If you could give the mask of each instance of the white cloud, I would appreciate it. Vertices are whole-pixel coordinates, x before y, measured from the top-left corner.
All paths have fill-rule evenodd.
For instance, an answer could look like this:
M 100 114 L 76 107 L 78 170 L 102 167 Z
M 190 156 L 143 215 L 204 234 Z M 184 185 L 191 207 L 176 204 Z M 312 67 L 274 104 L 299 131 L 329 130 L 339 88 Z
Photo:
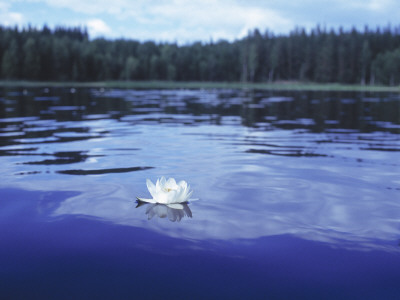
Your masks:
M 252 29 L 257 28 L 261 29 L 268 28 L 275 32 L 286 32 L 294 28 L 294 24 L 290 20 L 286 19 L 274 11 L 251 8 L 246 11 L 243 15 L 243 26 L 239 36 L 242 37 L 247 36 L 248 30 Z
M 56 25 L 54 19 L 44 20 L 46 14 L 41 14 L 41 18 L 32 11 L 23 11 L 24 3 L 50 13 L 63 14 L 68 17 L 60 16 L 59 23 L 64 24 L 76 23 L 88 25 L 91 36 L 100 34 L 110 37 L 128 37 L 142 40 L 171 41 L 177 41 L 183 43 L 201 40 L 203 41 L 223 39 L 233 40 L 247 35 L 248 31 L 257 28 L 263 31 L 267 29 L 275 34 L 288 33 L 296 27 L 314 28 L 318 24 L 325 24 L 329 27 L 343 26 L 348 28 L 352 26 L 362 27 L 368 24 L 375 25 L 384 25 L 391 21 L 394 25 L 400 17 L 399 3 L 394 0 L 330 0 L 305 0 L 300 2 L 292 0 L 272 1 L 244 0 L 157 0 L 153 1 L 139 0 L 132 1 L 128 0 L 12 0 L 6 3 L 0 1 L 0 11 L 12 10 L 14 4 L 18 4 L 14 10 L 18 15 L 4 14 L 3 23 L 28 22 L 39 25 L 45 22 Z M 103 22 L 91 22 L 92 30 L 89 26 L 88 19 L 99 20 Z
M 382 12 L 386 11 L 390 12 L 391 8 L 392 8 L 396 9 L 396 5 L 395 1 L 391 0 L 369 0 L 365 1 L 361 0 L 355 0 L 351 1 L 345 0 L 338 0 L 338 3 L 344 8 L 351 8 L 361 10 L 366 10 L 376 12 Z
M 141 27 L 139 35 L 158 40 L 178 40 L 182 43 L 194 41 L 198 40 L 207 41 L 211 38 L 214 40 L 223 39 L 233 40 L 247 35 L 248 31 L 257 28 L 263 29 L 268 28 L 275 32 L 283 32 L 291 30 L 294 26 L 292 22 L 273 10 L 254 6 L 241 5 L 237 3 L 224 1 L 214 1 L 210 0 L 201 2 L 191 1 L 176 1 L 162 1 L 157 4 L 143 8 L 144 10 L 140 13 L 140 17 L 135 18 L 136 26 Z
M 209 1 L 200 2 L 182 1 L 175 1 L 172 3 L 166 3 L 159 5 L 155 5 L 148 9 L 147 14 L 151 20 L 158 22 L 176 22 L 180 27 L 196 29 L 200 27 L 205 29 L 210 32 L 214 30 L 219 31 L 229 30 L 231 34 L 230 38 L 234 38 L 245 35 L 249 29 L 253 29 L 256 27 L 268 27 L 278 30 L 294 25 L 291 22 L 283 17 L 277 12 L 270 9 L 260 7 L 241 5 L 237 3 L 224 1 Z
M 108 35 L 112 34 L 112 30 L 103 20 L 99 19 L 91 19 L 86 22 L 86 23 L 89 33 L 92 36 L 97 36 Z
M 396 2 L 392 0 L 371 0 L 366 3 L 366 8 L 370 10 L 370 11 L 382 13 L 390 12 L 393 8 L 396 11 L 398 8 L 398 2 Z
M 134 31 L 142 35 L 147 32 L 147 38 L 156 40 L 175 39 L 190 41 L 224 38 L 231 40 L 245 36 L 250 29 L 259 28 L 263 29 L 268 27 L 275 32 L 287 31 L 293 28 L 293 23 L 274 10 L 256 5 L 249 5 L 245 2 L 207 0 L 199 1 L 177 0 L 162 0 L 150 2 L 142 0 L 135 1 L 121 0 L 109 1 L 105 0 L 24 0 L 38 3 L 42 2 L 51 7 L 67 9 L 78 13 L 96 16 L 101 15 L 113 18 L 122 23 L 124 28 L 130 26 L 130 36 Z M 111 34 L 111 28 L 107 28 L 98 22 L 92 24 L 93 30 L 88 32 L 107 34 Z M 114 31 L 114 36 L 119 34 Z
M 12 12 L 8 12 L 6 16 L 2 15 L 0 18 L 1 18 L 1 22 L 5 25 L 11 25 L 15 24 L 22 25 L 24 18 L 22 14 L 20 13 Z
M 48 5 L 54 7 L 62 8 L 66 8 L 79 13 L 94 15 L 104 13 L 114 15 L 124 14 L 140 8 L 142 1 L 137 1 L 115 0 L 111 1 L 105 0 L 88 0 L 84 1 L 78 0 L 28 0 L 35 2 L 44 2 Z
M 8 9 L 10 5 L 11 4 L 0 1 L 0 11 L 7 10 L 8 10 Z
M 0 24 L 6 26 L 23 25 L 24 20 L 24 16 L 21 13 L 17 12 L 10 11 L 10 3 L 0 2 Z

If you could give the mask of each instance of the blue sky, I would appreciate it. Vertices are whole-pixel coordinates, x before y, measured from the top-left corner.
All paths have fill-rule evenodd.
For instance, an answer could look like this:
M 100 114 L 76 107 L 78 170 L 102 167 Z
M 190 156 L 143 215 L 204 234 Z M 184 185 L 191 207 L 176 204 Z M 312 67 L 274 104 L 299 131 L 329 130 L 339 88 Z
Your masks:
M 197 41 L 206 41 L 222 39 L 226 39 L 231 41 L 245 36 L 250 29 L 259 28 L 262 33 L 267 29 L 276 34 L 287 34 L 297 26 L 310 29 L 319 24 L 328 28 L 337 28 L 341 26 L 347 30 L 353 26 L 362 30 L 366 24 L 371 28 L 378 26 L 384 27 L 390 24 L 397 27 L 400 23 L 400 1 L 393 0 L 274 0 L 257 1 L 253 0 L 157 0 L 153 1 L 139 0 L 35 0 L 0 0 L 0 24 L 8 26 L 17 25 L 21 27 L 30 24 L 40 28 L 45 24 L 52 28 L 57 25 L 70 26 L 87 26 L 91 38 L 102 36 L 108 38 L 130 38 L 142 41 L 147 40 L 177 42 L 181 44 Z

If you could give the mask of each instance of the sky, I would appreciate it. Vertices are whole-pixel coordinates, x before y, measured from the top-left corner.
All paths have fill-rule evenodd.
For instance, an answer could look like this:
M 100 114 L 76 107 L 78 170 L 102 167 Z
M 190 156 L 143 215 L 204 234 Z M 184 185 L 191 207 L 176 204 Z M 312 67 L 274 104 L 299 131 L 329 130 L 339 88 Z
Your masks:
M 400 0 L 266 0 L 262 1 L 250 0 L 141 0 L 0 0 L 0 24 L 4 26 L 14 26 L 25 27 L 29 24 L 34 27 L 42 28 L 44 24 L 51 28 L 58 26 L 79 26 L 88 28 L 90 38 L 104 37 L 110 39 L 120 38 L 133 39 L 141 41 L 152 40 L 158 42 L 176 42 L 180 44 L 192 43 L 196 41 L 208 42 L 223 39 L 230 41 L 242 38 L 251 30 L 258 28 L 262 34 L 267 30 L 275 34 L 288 34 L 297 27 L 304 28 L 309 31 L 319 25 L 323 27 L 337 29 L 341 26 L 346 30 L 354 27 L 363 30 L 366 25 L 373 30 L 378 26 L 385 27 L 390 24 L 394 27 L 400 25 Z

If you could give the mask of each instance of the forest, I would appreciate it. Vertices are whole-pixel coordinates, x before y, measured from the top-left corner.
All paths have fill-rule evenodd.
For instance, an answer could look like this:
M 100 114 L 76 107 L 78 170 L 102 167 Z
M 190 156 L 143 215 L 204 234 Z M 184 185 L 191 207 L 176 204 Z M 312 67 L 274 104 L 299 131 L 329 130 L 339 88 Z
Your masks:
M 328 29 L 317 26 L 308 32 L 304 29 L 298 27 L 286 35 L 275 35 L 267 30 L 263 34 L 257 29 L 250 31 L 246 37 L 232 42 L 222 40 L 179 45 L 175 43 L 119 39 L 111 40 L 102 38 L 90 39 L 86 29 L 79 27 L 58 27 L 51 29 L 45 25 L 41 28 L 28 27 L 20 29 L 16 27 L 0 27 L 0 80 L 65 81 L 145 80 L 243 82 L 260 82 L 291 81 L 372 85 L 378 84 L 391 86 L 400 84 L 400 26 L 395 28 L 389 26 L 372 30 L 367 27 L 362 31 L 358 30 Z

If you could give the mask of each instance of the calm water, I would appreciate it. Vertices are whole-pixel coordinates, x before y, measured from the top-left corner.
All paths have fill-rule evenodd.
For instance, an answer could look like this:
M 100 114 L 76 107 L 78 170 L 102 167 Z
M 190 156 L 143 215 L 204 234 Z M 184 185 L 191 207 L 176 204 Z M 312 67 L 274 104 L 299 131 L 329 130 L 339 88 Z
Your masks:
M 0 94 L 0 294 L 2 299 L 334 299 L 400 299 L 400 94 L 256 91 L 238 90 L 145 90 L 61 89 L 1 89 Z M 191 203 L 183 210 L 147 205 L 136 208 L 135 197 L 149 197 L 145 182 L 147 177 L 154 181 L 162 175 L 188 181 L 199 201 Z

